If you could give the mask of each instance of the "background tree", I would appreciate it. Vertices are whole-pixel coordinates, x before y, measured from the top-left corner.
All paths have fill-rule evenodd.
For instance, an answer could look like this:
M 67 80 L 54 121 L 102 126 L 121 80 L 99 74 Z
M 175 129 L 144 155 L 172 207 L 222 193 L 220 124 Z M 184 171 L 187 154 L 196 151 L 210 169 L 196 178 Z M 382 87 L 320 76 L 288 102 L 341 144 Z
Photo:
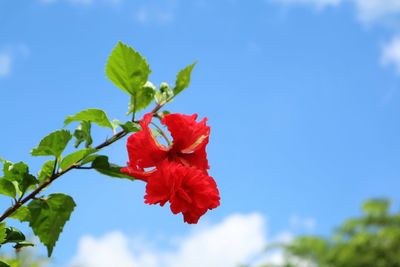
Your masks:
M 261 267 L 303 267 L 307 266 L 332 267 L 395 267 L 400 266 L 400 212 L 394 213 L 390 213 L 390 202 L 385 199 L 373 199 L 365 202 L 362 206 L 362 216 L 357 218 L 352 218 L 347 220 L 328 238 L 317 236 L 302 236 L 295 238 L 289 245 L 280 245 L 283 249 L 285 257 L 285 262 L 281 265 L 266 264 Z

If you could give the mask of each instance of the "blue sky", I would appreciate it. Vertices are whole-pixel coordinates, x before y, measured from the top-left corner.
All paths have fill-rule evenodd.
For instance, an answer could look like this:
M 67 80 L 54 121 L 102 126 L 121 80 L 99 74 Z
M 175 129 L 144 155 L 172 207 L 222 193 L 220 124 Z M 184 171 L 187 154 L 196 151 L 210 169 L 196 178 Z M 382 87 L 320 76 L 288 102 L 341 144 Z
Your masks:
M 200 117 L 208 117 L 212 130 L 208 152 L 212 175 L 218 183 L 222 198 L 221 207 L 206 214 L 197 226 L 185 225 L 180 216 L 173 216 L 167 207 L 148 206 L 143 203 L 144 183 L 109 179 L 90 171 L 74 172 L 57 181 L 47 192 L 64 192 L 73 196 L 78 205 L 54 250 L 54 266 L 71 266 L 71 261 L 89 266 L 107 266 L 107 259 L 122 266 L 198 266 L 234 266 L 236 262 L 251 261 L 266 243 L 301 233 L 327 233 L 345 218 L 359 214 L 359 203 L 371 197 L 388 197 L 398 204 L 400 180 L 400 90 L 400 30 L 397 23 L 400 18 L 400 1 L 378 0 L 260 0 L 253 1 L 225 0 L 218 1 L 202 0 L 187 1 L 177 0 L 50 0 L 12 1 L 0 0 L 0 108 L 3 126 L 0 135 L 0 155 L 8 160 L 29 162 L 34 173 L 39 169 L 44 159 L 31 158 L 28 153 L 44 135 L 61 127 L 65 117 L 85 108 L 94 107 L 105 109 L 111 118 L 125 119 L 127 97 L 104 76 L 104 65 L 113 46 L 120 40 L 132 46 L 146 57 L 152 68 L 151 81 L 156 84 L 165 81 L 173 85 L 177 71 L 196 60 L 200 61 L 193 73 L 191 86 L 168 107 L 171 112 L 198 113 Z M 106 150 L 113 161 L 123 165 L 127 159 L 124 141 Z M 204 240 L 215 244 L 201 256 L 192 252 L 203 247 Z M 96 129 L 96 144 L 112 134 L 101 129 Z M 235 255 L 229 262 L 220 255 Z M 9 204 L 2 199 L 0 205 L 3 209 Z M 270 260 L 279 260 L 279 255 L 273 255 Z

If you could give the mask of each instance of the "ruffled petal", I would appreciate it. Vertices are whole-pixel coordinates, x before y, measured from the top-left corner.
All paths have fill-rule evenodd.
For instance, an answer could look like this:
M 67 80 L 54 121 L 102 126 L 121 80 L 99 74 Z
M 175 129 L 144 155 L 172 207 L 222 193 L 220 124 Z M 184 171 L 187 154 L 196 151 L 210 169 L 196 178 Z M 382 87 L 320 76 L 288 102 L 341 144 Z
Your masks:
M 206 145 L 208 144 L 208 136 L 207 138 L 194 152 L 190 153 L 178 153 L 179 157 L 178 158 L 181 163 L 188 166 L 193 166 L 205 171 L 209 169 L 208 159 L 207 161 Z
M 208 176 L 205 172 L 194 167 L 187 167 L 175 162 L 165 161 L 157 167 L 157 171 L 149 177 L 146 189 L 145 203 L 150 204 L 164 204 L 169 200 L 171 211 L 175 214 L 182 213 L 184 217 L 184 221 L 188 223 L 197 223 L 200 217 L 205 214 L 209 210 L 219 206 L 219 192 L 215 182 L 212 177 Z
M 174 190 L 174 185 L 175 181 L 171 176 L 171 172 L 169 169 L 169 165 L 167 161 L 163 161 L 165 162 L 160 163 L 159 168 L 148 177 L 146 188 L 146 194 L 144 198 L 146 204 L 159 204 L 162 206 L 169 201 Z
M 173 143 L 170 154 L 174 155 L 174 160 L 188 166 L 194 166 L 203 170 L 208 170 L 209 168 L 206 151 L 206 145 L 208 144 L 210 131 L 210 127 L 206 125 L 206 118 L 199 122 L 196 122 L 197 114 L 191 115 L 192 116 L 175 113 L 175 114 L 166 115 L 161 122 L 167 126 L 173 138 Z
M 203 142 L 208 141 L 208 137 L 210 132 L 210 128 L 206 124 L 207 119 L 205 117 L 201 122 L 196 122 L 197 114 L 191 115 L 187 115 L 176 113 L 172 114 L 169 114 L 163 117 L 162 122 L 164 124 L 167 126 L 173 138 L 173 149 L 179 151 L 190 153 L 196 150 Z

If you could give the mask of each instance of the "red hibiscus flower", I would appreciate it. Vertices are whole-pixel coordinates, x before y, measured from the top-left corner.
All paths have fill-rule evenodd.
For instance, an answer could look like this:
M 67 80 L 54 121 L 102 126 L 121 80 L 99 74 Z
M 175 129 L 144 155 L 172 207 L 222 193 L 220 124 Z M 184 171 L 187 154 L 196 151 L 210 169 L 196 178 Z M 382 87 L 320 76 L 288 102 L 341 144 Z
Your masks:
M 188 167 L 178 163 L 174 162 L 163 161 L 159 166 L 156 171 L 149 175 L 146 187 L 145 203 L 150 204 L 160 204 L 162 207 L 166 202 L 170 202 L 170 209 L 174 214 L 183 213 L 184 221 L 190 224 L 194 224 L 198 222 L 199 218 L 206 213 L 208 209 L 213 209 L 219 206 L 220 202 L 219 192 L 216 184 L 213 178 L 195 167 Z
M 121 169 L 121 172 L 126 173 L 136 178 L 147 182 L 145 200 L 145 204 L 158 204 L 162 206 L 169 201 L 171 210 L 174 214 L 182 213 L 185 222 L 192 224 L 198 222 L 199 218 L 209 210 L 219 206 L 219 192 L 213 178 L 208 175 L 208 164 L 206 152 L 206 145 L 208 144 L 210 129 L 206 124 L 206 119 L 196 123 L 197 115 L 169 114 L 162 119 L 162 124 L 166 125 L 174 141 L 167 146 L 158 143 L 152 134 L 149 125 L 152 119 L 152 114 L 150 113 L 144 116 L 140 123 L 142 130 L 128 137 L 127 146 L 129 160 L 126 167 Z
M 210 129 L 206 124 L 206 118 L 196 123 L 197 115 L 169 114 L 162 119 L 162 123 L 167 126 L 173 139 L 172 145 L 167 147 L 157 142 L 151 132 L 149 125 L 152 119 L 152 114 L 148 112 L 140 123 L 142 130 L 130 136 L 127 142 L 127 148 L 129 156 L 129 161 L 126 167 L 121 169 L 122 172 L 142 180 L 147 181 L 148 177 L 155 171 L 155 169 L 162 161 L 167 160 L 171 162 L 177 162 L 185 166 L 193 166 L 206 172 L 209 169 L 206 152 L 206 146 L 209 140 Z

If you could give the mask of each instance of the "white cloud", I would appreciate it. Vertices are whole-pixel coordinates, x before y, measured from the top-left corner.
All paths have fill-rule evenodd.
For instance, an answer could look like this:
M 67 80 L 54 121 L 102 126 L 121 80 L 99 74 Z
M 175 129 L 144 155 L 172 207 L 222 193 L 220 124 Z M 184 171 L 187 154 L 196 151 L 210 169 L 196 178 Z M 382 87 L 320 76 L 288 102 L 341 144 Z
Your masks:
M 216 225 L 193 234 L 182 242 L 178 253 L 170 257 L 168 266 L 181 267 L 204 267 L 237 266 L 240 262 L 245 262 L 261 251 L 266 243 L 265 235 L 266 237 L 265 221 L 261 214 L 253 214 L 249 215 L 232 215 L 220 224 Z
M 160 249 L 152 248 L 149 243 L 142 240 L 132 240 L 128 238 L 120 232 L 113 232 L 99 238 L 88 236 L 83 236 L 79 242 L 78 251 L 69 267 L 76 267 L 80 266 L 91 267 L 107 267 L 111 266 L 128 267 L 205 267 L 235 267 L 239 264 L 249 262 L 262 251 L 266 243 L 266 222 L 264 217 L 256 212 L 252 214 L 244 215 L 238 214 L 229 216 L 221 223 L 205 227 L 197 226 L 192 233 L 181 239 L 173 249 Z
M 10 53 L 8 53 L 2 52 L 4 53 L 0 53 L 0 78 L 7 76 L 10 74 L 12 65 L 12 59 Z
M 400 36 L 398 36 L 393 38 L 390 42 L 384 45 L 382 49 L 381 61 L 383 65 L 394 65 L 395 68 L 398 74 L 400 74 Z

